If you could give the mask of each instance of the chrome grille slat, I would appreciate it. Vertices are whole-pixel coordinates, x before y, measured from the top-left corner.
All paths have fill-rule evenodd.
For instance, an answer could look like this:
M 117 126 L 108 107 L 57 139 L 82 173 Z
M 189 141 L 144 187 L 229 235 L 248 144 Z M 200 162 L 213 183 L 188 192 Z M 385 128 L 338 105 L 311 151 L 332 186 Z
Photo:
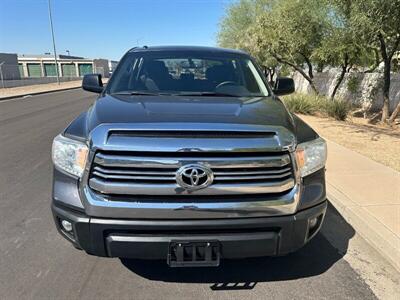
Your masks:
M 176 171 L 164 171 L 161 169 L 160 171 L 156 171 L 140 170 L 129 169 L 123 170 L 125 169 L 107 169 L 98 166 L 94 167 L 94 171 L 97 171 L 106 174 L 115 174 L 134 175 L 162 175 L 160 176 L 170 175 L 175 176 Z
M 139 180 L 158 181 L 160 180 L 165 181 L 174 181 L 176 177 L 172 176 L 165 177 L 159 176 L 143 176 L 123 175 L 119 175 L 121 174 L 115 175 L 109 174 L 105 174 L 95 171 L 91 174 L 98 176 L 99 176 L 105 179 L 117 179 L 126 180 L 130 179 L 133 180 Z
M 242 176 L 215 176 L 215 181 L 223 180 L 225 181 L 232 180 L 230 181 L 237 180 L 250 180 L 269 179 L 277 179 L 287 177 L 291 175 L 291 172 L 286 172 L 286 173 L 278 175 L 262 175 Z
M 256 175 L 261 174 L 259 175 L 270 174 L 279 174 L 288 172 L 292 171 L 290 167 L 282 169 L 276 170 L 269 171 L 271 170 L 264 170 L 258 171 L 260 170 L 250 171 L 218 171 L 214 172 L 215 177 L 216 176 L 225 175 Z
M 134 195 L 135 197 L 157 195 L 171 196 L 188 195 L 186 196 L 207 195 L 250 195 L 272 193 L 280 193 L 291 190 L 295 184 L 290 156 L 286 153 L 230 153 L 226 155 L 219 153 L 213 154 L 197 152 L 193 153 L 160 153 L 142 152 L 138 153 L 130 152 L 112 152 L 100 152 L 95 155 L 92 168 L 89 177 L 89 186 L 94 190 L 113 199 L 112 195 Z M 212 170 L 215 179 L 212 184 L 206 188 L 188 191 L 176 183 L 176 173 L 179 168 L 189 164 L 201 164 Z
M 100 153 L 96 155 L 94 162 L 103 166 L 116 167 L 134 167 L 138 168 L 142 167 L 151 168 L 178 168 L 184 164 L 193 162 L 206 164 L 209 168 L 243 168 L 266 167 L 282 167 L 287 165 L 290 163 L 290 159 L 288 155 L 276 156 L 239 157 L 231 157 L 227 158 L 221 157 L 186 157 L 176 158 L 164 157 L 130 156 L 120 156 Z
M 119 194 L 124 195 L 161 195 L 176 194 L 177 189 L 180 194 L 192 195 L 229 195 L 241 193 L 246 194 L 271 193 L 278 193 L 286 191 L 290 189 L 294 186 L 294 182 L 293 178 L 280 182 L 246 183 L 247 184 L 215 184 L 211 185 L 205 189 L 202 189 L 190 192 L 185 191 L 176 184 L 165 184 L 161 183 L 151 184 L 130 183 L 128 184 L 121 182 L 109 182 L 96 178 L 90 178 L 90 186 L 94 189 L 101 193 L 115 195 Z

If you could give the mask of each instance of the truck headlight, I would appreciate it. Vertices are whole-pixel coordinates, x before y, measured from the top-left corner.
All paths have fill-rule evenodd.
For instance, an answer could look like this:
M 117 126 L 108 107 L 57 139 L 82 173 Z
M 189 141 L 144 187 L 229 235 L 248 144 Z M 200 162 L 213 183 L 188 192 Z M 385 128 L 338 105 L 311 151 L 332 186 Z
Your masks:
M 296 153 L 296 157 L 301 176 L 304 177 L 324 167 L 326 162 L 327 156 L 327 148 L 325 140 L 321 138 L 316 139 L 308 142 L 302 143 L 297 146 Z
M 53 139 L 52 154 L 52 159 L 55 166 L 64 171 L 68 173 L 76 176 L 81 177 L 85 168 L 88 151 L 88 147 L 84 143 L 59 135 Z

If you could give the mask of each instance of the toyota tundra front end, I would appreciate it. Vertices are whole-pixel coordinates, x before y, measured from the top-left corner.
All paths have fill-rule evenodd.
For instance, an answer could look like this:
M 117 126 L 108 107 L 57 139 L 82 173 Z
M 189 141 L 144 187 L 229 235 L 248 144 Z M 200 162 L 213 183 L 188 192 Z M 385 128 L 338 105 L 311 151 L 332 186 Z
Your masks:
M 100 75 L 85 75 L 82 86 L 86 90 L 99 93 L 99 97 L 88 110 L 75 119 L 53 142 L 52 155 L 54 166 L 52 209 L 56 225 L 61 234 L 78 248 L 98 256 L 165 260 L 171 267 L 188 266 L 218 266 L 221 259 L 284 255 L 302 247 L 319 231 L 326 211 L 325 179 L 326 143 L 303 121 L 288 112 L 278 96 L 294 92 L 293 80 L 279 77 L 272 88 L 254 61 L 245 52 L 216 48 L 194 47 L 145 47 L 131 49 L 122 59 L 106 87 L 102 84 Z

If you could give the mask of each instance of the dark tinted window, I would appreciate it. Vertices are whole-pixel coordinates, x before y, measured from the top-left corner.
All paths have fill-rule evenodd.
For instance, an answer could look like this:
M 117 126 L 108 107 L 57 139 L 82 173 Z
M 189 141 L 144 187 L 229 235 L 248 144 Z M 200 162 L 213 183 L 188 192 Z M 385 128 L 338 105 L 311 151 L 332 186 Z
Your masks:
M 138 52 L 126 56 L 115 73 L 107 89 L 108 93 L 139 92 L 164 93 L 170 94 L 211 93 L 218 93 L 236 96 L 268 96 L 268 91 L 258 72 L 251 60 L 245 57 L 218 57 L 189 54 L 188 55 L 178 54 L 155 53 L 147 54 Z

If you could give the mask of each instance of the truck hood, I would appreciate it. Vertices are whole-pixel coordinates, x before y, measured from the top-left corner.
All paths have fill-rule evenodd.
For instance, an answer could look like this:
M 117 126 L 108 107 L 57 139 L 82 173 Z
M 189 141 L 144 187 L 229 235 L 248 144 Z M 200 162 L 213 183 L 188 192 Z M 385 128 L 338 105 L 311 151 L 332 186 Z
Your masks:
M 282 126 L 294 134 L 294 128 L 293 121 L 282 103 L 277 99 L 270 97 L 244 97 L 240 98 L 232 97 L 202 97 L 172 96 L 131 96 L 119 95 L 117 96 L 105 95 L 98 99 L 89 111 L 87 117 L 87 130 L 90 132 L 99 125 L 104 124 L 127 123 L 213 123 L 257 125 Z

